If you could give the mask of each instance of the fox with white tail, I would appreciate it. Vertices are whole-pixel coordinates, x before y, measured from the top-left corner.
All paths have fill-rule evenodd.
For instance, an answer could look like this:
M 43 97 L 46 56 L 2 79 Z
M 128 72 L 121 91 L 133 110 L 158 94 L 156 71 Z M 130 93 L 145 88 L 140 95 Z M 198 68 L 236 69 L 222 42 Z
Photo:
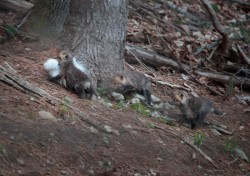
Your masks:
M 90 98 L 92 99 L 97 97 L 98 95 L 91 81 L 87 75 L 87 70 L 85 66 L 77 61 L 75 57 L 72 57 L 72 55 L 63 51 L 62 51 L 59 56 L 61 60 L 60 62 L 56 59 L 51 58 L 45 61 L 44 65 L 43 65 L 45 70 L 49 73 L 49 80 L 53 82 L 57 83 L 71 90 L 76 92 L 80 99 L 81 98 Z

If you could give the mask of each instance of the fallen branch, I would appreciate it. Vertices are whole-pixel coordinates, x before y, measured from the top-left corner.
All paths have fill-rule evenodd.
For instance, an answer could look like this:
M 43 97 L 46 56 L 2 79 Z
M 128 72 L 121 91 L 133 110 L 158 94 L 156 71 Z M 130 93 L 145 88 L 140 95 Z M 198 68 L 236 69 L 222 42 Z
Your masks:
M 211 125 L 212 126 L 213 125 L 218 127 L 221 128 L 227 129 L 227 126 L 219 124 L 220 123 L 212 122 L 207 122 L 207 121 L 203 123 L 206 125 Z
M 217 94 L 218 95 L 222 96 L 224 95 L 219 92 L 204 84 L 198 80 L 190 73 L 189 74 L 189 70 L 188 72 L 177 58 L 177 61 L 181 68 L 183 68 L 183 69 L 193 80 L 194 81 L 199 84 L 203 86 L 204 86 L 213 93 Z
M 232 64 L 228 64 L 224 66 L 223 71 L 228 72 L 235 75 L 241 75 L 239 74 L 243 75 L 247 75 L 250 79 L 250 69 L 248 69 L 247 65 L 243 66 L 244 65 Z
M 151 64 L 157 66 L 164 66 L 171 67 L 178 70 L 183 71 L 187 71 L 191 70 L 190 67 L 184 64 L 180 64 L 184 67 L 182 68 L 178 63 L 178 62 L 170 58 L 162 56 L 153 51 L 149 51 L 140 47 L 134 46 L 130 44 L 127 44 L 125 45 L 126 49 L 131 51 L 141 60 L 145 63 Z M 201 70 L 195 69 L 194 68 L 194 72 L 199 75 L 202 76 L 206 77 L 212 80 L 213 80 L 227 84 L 230 80 L 230 76 L 223 74 L 219 73 L 215 73 Z M 242 86 L 243 87 L 247 89 L 248 88 L 250 88 L 250 79 L 246 78 L 238 77 L 234 76 L 232 80 L 234 85 Z
M 229 131 L 219 127 L 215 125 L 212 125 L 211 127 L 220 132 L 227 135 L 232 135 L 233 133 Z
M 224 134 L 227 135 L 231 135 L 234 133 L 227 130 L 226 131 L 227 127 L 224 125 L 223 125 L 213 122 L 205 122 L 205 124 L 211 126 L 209 127 L 213 128 L 219 132 Z
M 139 63 L 140 64 L 147 70 L 151 73 L 153 74 L 153 70 L 149 68 L 139 59 L 137 57 L 134 53 L 129 50 L 127 51 L 134 56 L 134 57 Z
M 23 92 L 25 91 L 25 93 L 31 92 L 36 94 L 50 101 L 51 104 L 58 105 L 65 103 L 63 101 L 55 97 L 50 95 L 50 94 L 38 87 L 28 82 L 22 78 L 6 70 L 4 67 L 0 66 L 0 80 L 10 85 Z M 105 133 L 107 133 L 105 129 L 96 124 L 86 117 L 86 114 L 79 109 L 74 107 L 70 105 L 67 106 L 74 111 L 76 115 L 80 117 L 79 120 L 80 120 L 84 122 Z
M 236 85 L 242 86 L 246 88 L 250 88 L 250 79 L 248 78 L 235 77 L 226 75 L 219 73 L 210 72 L 201 70 L 195 70 L 194 72 L 199 75 L 202 76 L 209 78 L 213 80 L 227 84 L 229 83 L 227 82 L 232 81 L 229 79 L 232 79 L 233 84 Z
M 181 137 L 176 133 L 172 131 L 168 130 L 165 129 L 159 126 L 155 125 L 153 125 L 154 127 L 163 131 L 167 133 L 169 133 L 176 137 L 180 138 L 181 140 Z
M 168 130 L 165 129 L 159 126 L 155 125 L 154 126 L 154 127 L 163 131 L 172 135 L 181 139 L 182 140 L 187 144 L 197 151 L 199 153 L 207 160 L 215 167 L 218 168 L 214 161 L 206 154 L 199 148 L 195 145 L 186 137 L 181 137 L 176 133 L 172 131 Z
M 162 85 L 166 85 L 172 88 L 176 88 L 181 89 L 188 91 L 191 91 L 192 93 L 192 89 L 191 88 L 187 86 L 189 88 L 186 88 L 182 86 L 175 84 L 167 82 L 162 81 L 158 81 L 156 82 Z
M 16 84 L 12 81 L 7 78 L 2 76 L 2 74 L 0 74 L 0 81 L 4 82 L 13 87 L 19 90 L 24 93 L 27 93 L 25 89 L 24 89 L 18 85 Z
M 20 0 L 1 0 L 0 3 L 0 7 L 5 9 L 14 11 L 15 12 L 19 12 L 24 13 L 28 11 L 29 10 L 35 6 L 31 3 L 26 1 Z
M 218 168 L 214 161 L 210 158 L 212 157 L 210 157 L 206 154 L 199 148 L 195 145 L 186 137 L 187 138 L 183 138 L 184 142 L 190 146 L 194 149 L 199 153 L 207 160 L 215 167 Z
M 202 3 L 208 12 L 212 21 L 214 27 L 216 31 L 220 33 L 222 36 L 222 41 L 218 48 L 217 49 L 218 52 L 222 55 L 226 56 L 228 55 L 229 43 L 229 39 L 228 35 L 225 30 L 223 26 L 221 25 L 220 24 L 212 7 L 209 1 L 207 0 L 201 0 Z
M 156 52 L 147 50 L 140 47 L 129 44 L 126 44 L 125 46 L 126 50 L 132 52 L 141 60 L 146 63 L 158 66 L 166 66 L 170 67 L 183 71 L 183 70 L 179 65 L 177 62 L 170 58 L 165 57 L 157 54 Z M 188 66 L 184 65 L 185 69 L 191 69 Z
M 248 65 L 250 65 L 250 59 L 243 51 L 240 47 L 239 45 L 236 45 L 237 50 L 240 56 L 245 60 Z

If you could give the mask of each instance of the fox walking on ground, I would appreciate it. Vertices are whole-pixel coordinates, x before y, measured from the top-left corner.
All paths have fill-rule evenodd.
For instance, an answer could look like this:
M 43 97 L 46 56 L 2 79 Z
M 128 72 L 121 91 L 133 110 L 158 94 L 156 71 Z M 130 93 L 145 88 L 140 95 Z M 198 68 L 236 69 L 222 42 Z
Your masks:
M 205 118 L 209 113 L 213 113 L 217 115 L 224 115 L 225 113 L 220 111 L 214 106 L 212 102 L 211 102 L 207 99 L 203 97 L 188 97 L 188 95 L 187 94 L 175 93 L 174 96 L 177 101 L 179 101 L 179 107 L 181 111 L 183 114 L 183 118 L 187 120 L 187 121 L 191 123 L 191 129 L 193 129 L 199 124 L 205 123 L 204 122 Z
M 87 76 L 86 72 L 87 70 L 85 66 L 77 61 L 75 57 L 74 57 L 69 53 L 64 52 L 66 51 L 62 51 L 59 56 L 61 60 L 59 63 L 58 60 L 54 59 L 48 59 L 44 64 L 44 69 L 50 73 L 49 79 L 50 81 L 55 82 L 71 90 L 76 92 L 79 97 L 80 98 L 84 98 L 90 96 L 91 99 L 98 96 L 97 92 L 88 76 Z
M 124 71 L 114 75 L 112 79 L 112 83 L 116 86 L 114 87 L 123 88 L 122 93 L 129 92 L 137 92 L 144 96 L 146 99 L 148 105 L 151 105 L 151 98 L 152 84 L 150 80 L 144 74 L 134 71 Z

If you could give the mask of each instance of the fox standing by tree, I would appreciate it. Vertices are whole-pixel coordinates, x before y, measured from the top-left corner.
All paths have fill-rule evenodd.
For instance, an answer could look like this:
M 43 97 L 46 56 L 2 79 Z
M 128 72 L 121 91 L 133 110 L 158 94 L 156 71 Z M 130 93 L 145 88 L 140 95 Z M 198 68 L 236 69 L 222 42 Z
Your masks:
M 151 105 L 151 95 L 152 87 L 151 82 L 144 74 L 134 71 L 122 71 L 124 72 L 117 73 L 113 76 L 112 81 L 112 83 L 116 86 L 114 87 L 123 88 L 122 93 L 131 92 L 137 92 L 144 96 L 146 99 L 148 105 Z
M 53 82 L 55 82 L 71 90 L 76 92 L 79 97 L 80 98 L 84 98 L 88 96 L 91 96 L 88 98 L 94 98 L 94 96 L 98 96 L 97 92 L 88 76 L 86 75 L 87 70 L 85 66 L 77 62 L 76 58 L 71 55 L 70 53 L 65 53 L 67 52 L 64 51 L 60 52 L 59 57 L 61 59 L 60 63 L 55 59 L 49 59 L 45 61 L 44 66 L 45 70 L 49 72 L 50 75 L 49 80 Z

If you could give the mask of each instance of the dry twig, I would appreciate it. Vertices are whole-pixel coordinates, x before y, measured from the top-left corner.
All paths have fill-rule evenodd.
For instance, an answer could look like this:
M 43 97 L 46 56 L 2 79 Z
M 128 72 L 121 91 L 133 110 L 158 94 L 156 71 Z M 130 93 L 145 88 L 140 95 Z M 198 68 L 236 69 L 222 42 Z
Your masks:
M 233 133 L 229 131 L 219 127 L 215 125 L 212 125 L 212 129 L 213 128 L 218 131 L 224 134 L 228 135 L 232 135 Z
M 211 92 L 221 96 L 222 96 L 224 95 L 219 92 L 204 84 L 198 80 L 188 71 L 184 68 L 182 64 L 179 60 L 180 59 L 176 59 L 181 68 L 192 78 L 195 82 L 203 86 L 204 86 L 211 91 Z
M 209 156 L 205 153 L 199 148 L 195 145 L 186 137 L 187 138 L 183 138 L 184 142 L 190 146 L 194 149 L 199 153 L 207 160 L 214 166 L 217 168 L 218 168 L 214 161 L 212 160 L 210 156 Z
M 141 60 L 145 63 L 151 64 L 157 66 L 165 66 L 173 68 L 182 71 L 188 71 L 192 69 L 188 66 L 184 64 L 180 64 L 176 61 L 170 58 L 159 55 L 156 52 L 147 50 L 140 47 L 129 44 L 125 44 L 126 49 L 131 51 Z M 229 76 L 225 74 L 210 72 L 203 70 L 194 69 L 194 72 L 199 75 L 202 76 L 209 78 L 209 79 L 221 82 L 227 84 L 230 79 L 231 76 Z M 242 86 L 245 88 L 249 88 L 250 86 L 250 79 L 246 78 L 238 77 L 234 76 L 232 80 L 233 84 Z M 203 86 L 206 86 L 212 92 L 216 94 L 223 95 L 218 92 L 214 92 L 214 90 L 211 90 L 211 88 L 205 85 Z
M 199 153 L 214 166 L 217 168 L 218 168 L 214 161 L 212 160 L 210 156 L 209 156 L 205 153 L 199 148 L 191 142 L 188 138 L 189 137 L 181 137 L 176 133 L 172 131 L 168 130 L 165 129 L 160 127 L 161 126 L 154 125 L 154 127 L 159 129 L 167 133 L 169 133 L 174 136 L 179 138 L 185 142 L 187 144 L 197 151 Z
M 240 47 L 239 45 L 236 45 L 237 50 L 240 56 L 245 60 L 248 65 L 250 65 L 250 59 L 243 51 Z

